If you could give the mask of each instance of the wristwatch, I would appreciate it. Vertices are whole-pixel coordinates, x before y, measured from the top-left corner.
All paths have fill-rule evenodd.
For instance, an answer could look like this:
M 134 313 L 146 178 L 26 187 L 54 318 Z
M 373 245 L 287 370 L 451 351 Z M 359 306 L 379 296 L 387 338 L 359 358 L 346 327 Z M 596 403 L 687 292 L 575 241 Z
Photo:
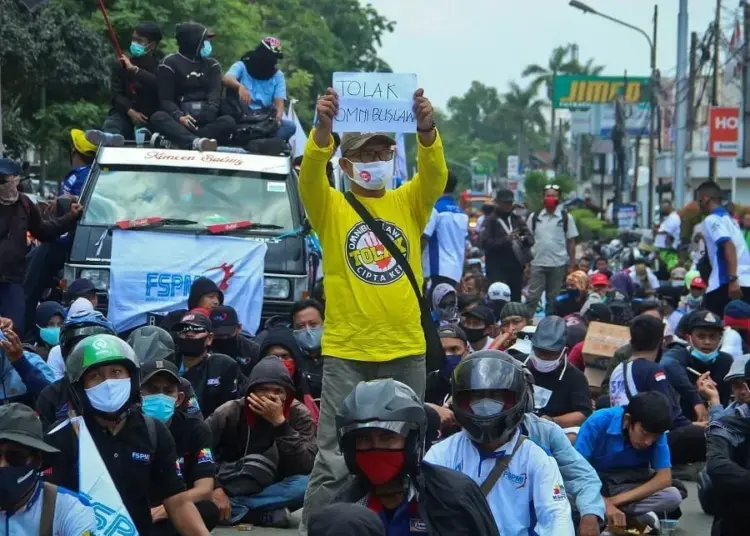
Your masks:
M 731 283 L 739 280 L 737 275 L 729 275 L 728 278 L 728 282 Z
M 433 121 L 431 126 L 430 127 L 426 129 L 422 129 L 418 127 L 417 130 L 419 132 L 425 133 L 432 132 L 436 127 L 435 122 Z

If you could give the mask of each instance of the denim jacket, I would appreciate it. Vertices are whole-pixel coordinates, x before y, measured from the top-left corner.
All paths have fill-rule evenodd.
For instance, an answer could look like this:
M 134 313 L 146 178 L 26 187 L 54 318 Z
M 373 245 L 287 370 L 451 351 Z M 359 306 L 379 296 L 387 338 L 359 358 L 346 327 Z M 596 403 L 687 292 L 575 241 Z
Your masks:
M 556 460 L 567 492 L 574 498 L 574 504 L 581 516 L 588 515 L 596 515 L 600 520 L 605 520 L 605 505 L 601 493 L 601 482 L 596 472 L 586 459 L 577 451 L 561 428 L 556 424 L 550 421 L 542 419 L 532 414 L 526 414 L 521 425 L 521 433 L 525 435 Z
M 0 404 L 10 401 L 24 395 L 36 396 L 47 386 L 54 381 L 54 375 L 45 361 L 39 355 L 24 350 L 24 356 L 11 364 L 4 355 L 0 355 Z

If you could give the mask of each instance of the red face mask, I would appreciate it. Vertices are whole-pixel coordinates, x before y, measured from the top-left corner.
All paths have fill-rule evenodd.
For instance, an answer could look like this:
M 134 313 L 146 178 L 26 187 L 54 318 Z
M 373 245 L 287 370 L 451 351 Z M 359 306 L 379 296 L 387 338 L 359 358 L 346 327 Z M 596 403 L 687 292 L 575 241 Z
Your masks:
M 282 360 L 282 363 L 287 370 L 291 378 L 294 378 L 294 375 L 296 371 L 296 362 L 292 359 L 288 359 L 290 360 Z
M 559 203 L 559 199 L 553 196 L 545 196 L 544 199 L 544 205 L 546 209 L 551 210 L 555 209 Z
M 360 469 L 371 483 L 377 485 L 382 485 L 392 480 L 403 472 L 405 464 L 405 454 L 403 450 L 389 450 L 374 449 L 365 451 L 357 451 L 355 455 L 357 464 Z

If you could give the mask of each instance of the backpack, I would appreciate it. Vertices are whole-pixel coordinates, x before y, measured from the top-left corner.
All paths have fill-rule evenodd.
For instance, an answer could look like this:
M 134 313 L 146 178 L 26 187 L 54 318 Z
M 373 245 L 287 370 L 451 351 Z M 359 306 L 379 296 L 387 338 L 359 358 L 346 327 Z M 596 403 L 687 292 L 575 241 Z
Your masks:
M 563 228 L 564 234 L 567 240 L 569 222 L 568 221 L 568 211 L 563 207 L 561 216 L 562 218 Z M 535 233 L 536 229 L 539 219 L 539 212 L 532 213 L 532 232 Z

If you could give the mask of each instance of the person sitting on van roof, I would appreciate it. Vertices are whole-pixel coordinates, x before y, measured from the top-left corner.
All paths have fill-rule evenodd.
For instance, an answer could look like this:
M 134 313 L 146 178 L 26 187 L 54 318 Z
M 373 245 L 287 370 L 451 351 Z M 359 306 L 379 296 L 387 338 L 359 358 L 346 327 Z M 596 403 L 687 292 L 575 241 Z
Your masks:
M 280 41 L 276 38 L 271 36 L 263 38 L 255 49 L 244 54 L 241 60 L 234 63 L 223 77 L 223 84 L 227 88 L 238 92 L 240 103 L 251 110 L 274 109 L 278 128 L 273 138 L 287 141 L 294 135 L 296 128 L 295 122 L 284 118 L 285 104 L 287 98 L 285 74 L 277 67 L 278 60 L 283 58 Z
M 183 23 L 176 26 L 176 36 L 179 52 L 167 56 L 157 70 L 159 97 L 162 109 L 151 115 L 151 125 L 158 133 L 151 138 L 151 145 L 158 147 L 170 146 L 173 142 L 177 147 L 205 151 L 215 151 L 220 143 L 226 143 L 235 129 L 235 121 L 230 115 L 219 115 L 222 88 L 220 63 L 211 57 L 212 51 L 211 39 L 215 36 L 204 26 L 197 23 Z

